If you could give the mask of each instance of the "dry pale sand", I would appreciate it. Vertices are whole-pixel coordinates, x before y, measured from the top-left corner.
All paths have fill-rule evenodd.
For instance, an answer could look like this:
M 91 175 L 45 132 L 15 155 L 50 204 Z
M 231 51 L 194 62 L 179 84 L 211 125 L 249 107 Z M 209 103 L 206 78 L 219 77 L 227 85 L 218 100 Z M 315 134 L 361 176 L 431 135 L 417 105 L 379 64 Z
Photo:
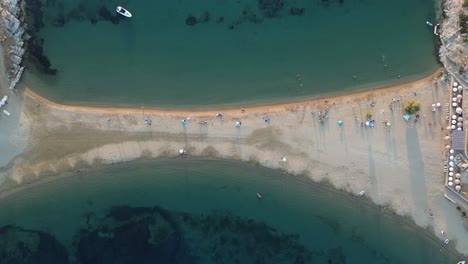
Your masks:
M 65 170 L 78 170 L 85 171 L 93 166 L 120 162 L 140 158 L 177 157 L 179 148 L 187 148 L 189 157 L 204 156 L 254 162 L 270 168 L 279 168 L 294 174 L 304 174 L 317 181 L 328 180 L 338 188 L 354 193 L 365 190 L 367 196 L 378 204 L 392 207 L 397 213 L 412 217 L 418 225 L 432 227 L 442 239 L 448 238 L 452 240 L 448 246 L 455 247 L 464 254 L 468 254 L 468 238 L 467 225 L 453 205 L 443 197 L 444 187 L 443 162 L 446 130 L 445 111 L 444 107 L 433 114 L 429 108 L 432 103 L 441 102 L 444 106 L 449 100 L 449 83 L 434 86 L 434 79 L 440 72 L 426 78 L 401 86 L 306 102 L 228 110 L 223 110 L 224 118 L 215 118 L 216 111 L 169 111 L 152 109 L 97 108 L 59 105 L 48 101 L 29 90 L 25 94 L 20 120 L 20 124 L 30 128 L 27 149 L 3 171 L 2 179 L 9 178 L 21 183 Z M 415 99 L 422 102 L 421 119 L 412 127 L 403 118 L 402 104 L 409 99 Z M 374 128 L 361 127 L 361 123 L 367 111 L 372 111 L 376 124 Z M 311 114 L 329 107 L 329 117 L 323 125 Z M 401 97 L 401 102 L 396 104 L 393 113 L 388 106 L 395 97 Z M 390 129 L 385 128 L 382 123 L 386 118 L 393 123 Z M 143 122 L 147 116 L 154 120 L 150 127 Z M 181 120 L 191 117 L 185 129 L 182 125 Z M 281 156 L 287 156 L 287 162 L 279 163 Z M 243 122 L 240 128 L 235 127 L 235 121 Z M 265 115 L 270 118 L 270 125 L 264 122 Z M 338 119 L 344 122 L 342 127 L 337 125 Z M 445 237 L 439 233 L 442 229 L 446 231 Z M 370 103 L 375 101 L 375 107 L 371 108 Z M 198 124 L 205 119 L 207 124 Z

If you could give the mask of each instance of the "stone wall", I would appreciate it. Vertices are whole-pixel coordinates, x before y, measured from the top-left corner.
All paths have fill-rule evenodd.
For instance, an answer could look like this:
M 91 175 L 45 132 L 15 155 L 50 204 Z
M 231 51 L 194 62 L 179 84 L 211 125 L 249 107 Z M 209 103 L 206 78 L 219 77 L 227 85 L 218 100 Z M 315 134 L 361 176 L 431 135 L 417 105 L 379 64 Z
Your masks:
M 21 76 L 23 69 L 21 66 L 22 59 L 25 52 L 23 39 L 24 29 L 22 28 L 21 17 L 20 0 L 0 0 L 0 14 L 2 17 L 0 35 L 0 40 L 3 50 L 5 59 L 6 73 L 10 85 L 10 89 L 13 89 Z

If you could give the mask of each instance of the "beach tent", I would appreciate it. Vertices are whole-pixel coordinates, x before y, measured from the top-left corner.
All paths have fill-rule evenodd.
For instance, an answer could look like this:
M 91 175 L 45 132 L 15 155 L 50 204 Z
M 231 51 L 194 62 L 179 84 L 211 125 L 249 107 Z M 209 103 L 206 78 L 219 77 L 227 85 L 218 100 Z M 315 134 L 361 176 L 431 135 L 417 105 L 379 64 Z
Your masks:
M 458 107 L 456 109 L 456 113 L 458 114 L 462 114 L 462 110 L 463 112 L 462 108 Z
M 410 114 L 406 114 L 404 117 L 405 120 L 408 121 L 410 121 L 408 120 L 412 117 L 411 116 Z

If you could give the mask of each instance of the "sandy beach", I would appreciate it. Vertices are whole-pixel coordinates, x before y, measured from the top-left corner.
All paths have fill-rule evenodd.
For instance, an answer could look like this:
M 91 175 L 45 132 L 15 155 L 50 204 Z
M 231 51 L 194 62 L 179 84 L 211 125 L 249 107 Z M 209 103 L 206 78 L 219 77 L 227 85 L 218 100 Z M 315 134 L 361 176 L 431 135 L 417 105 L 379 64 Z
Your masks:
M 304 102 L 244 108 L 203 111 L 180 111 L 140 108 L 101 108 L 59 105 L 41 97 L 28 89 L 24 94 L 19 120 L 23 138 L 27 145 L 23 153 L 1 171 L 4 191 L 20 184 L 29 182 L 65 171 L 81 173 L 100 165 L 118 163 L 143 158 L 180 158 L 178 151 L 183 148 L 188 152 L 187 158 L 197 157 L 218 158 L 249 162 L 275 169 L 280 169 L 292 174 L 303 174 L 318 182 L 324 181 L 332 183 L 337 188 L 356 194 L 363 190 L 367 193 L 364 197 L 397 213 L 412 218 L 418 225 L 432 229 L 443 241 L 446 237 L 451 240 L 449 247 L 455 247 L 464 254 L 468 254 L 468 224 L 452 204 L 444 198 L 444 183 L 443 165 L 445 146 L 444 138 L 446 134 L 445 105 L 449 98 L 450 82 L 440 83 L 439 71 L 423 79 L 403 85 Z M 422 106 L 418 123 L 407 123 L 403 118 L 403 103 L 411 99 L 420 101 Z M 361 125 L 369 110 L 376 126 L 372 128 Z M 327 108 L 328 116 L 322 124 L 318 119 L 319 110 L 322 114 Z M 443 107 L 431 113 L 431 104 L 441 102 Z M 394 104 L 393 112 L 389 106 L 395 97 L 401 99 Z M 388 128 L 383 124 L 385 119 L 393 124 Z M 148 117 L 153 121 L 151 125 L 144 123 Z M 221 111 L 224 117 L 215 117 Z M 279 162 L 282 157 L 286 158 L 286 162 Z M 236 127 L 236 122 L 241 122 L 240 127 Z M 187 125 L 181 124 L 184 118 Z M 344 122 L 340 127 L 338 121 Z

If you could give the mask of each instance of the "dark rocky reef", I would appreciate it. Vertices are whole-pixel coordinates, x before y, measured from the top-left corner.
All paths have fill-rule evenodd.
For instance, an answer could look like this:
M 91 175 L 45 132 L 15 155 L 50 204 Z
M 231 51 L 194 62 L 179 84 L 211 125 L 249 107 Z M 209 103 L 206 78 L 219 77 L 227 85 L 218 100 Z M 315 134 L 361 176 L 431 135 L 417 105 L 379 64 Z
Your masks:
M 189 15 L 186 19 L 185 21 L 186 25 L 191 26 L 193 26 L 197 24 L 198 22 L 196 17 L 192 15 Z
M 44 25 L 42 18 L 42 13 L 41 9 L 42 5 L 40 0 L 26 0 L 27 5 L 25 10 L 26 16 L 26 31 L 29 37 L 29 38 L 26 42 L 26 51 L 27 49 L 26 57 L 30 59 L 42 72 L 47 74 L 54 75 L 57 73 L 57 69 L 53 68 L 51 63 L 47 56 L 44 53 L 43 48 L 43 44 L 44 40 L 38 36 L 38 33 Z
M 0 257 L 1 263 L 20 263 L 25 264 L 32 263 L 30 264 L 47 263 L 68 263 L 69 261 L 67 251 L 55 238 L 48 234 L 40 231 L 26 230 L 18 227 L 10 226 L 5 226 L 0 229 Z
M 23 229 L 11 226 L 0 227 L 0 263 L 72 263 L 86 264 L 91 263 L 160 263 L 164 264 L 209 263 L 333 263 L 346 263 L 346 257 L 340 247 L 321 251 L 313 251 L 305 248 L 299 241 L 299 235 L 281 233 L 264 223 L 235 216 L 229 213 L 216 211 L 204 214 L 175 213 L 156 207 L 135 207 L 122 206 L 111 208 L 104 217 L 97 217 L 98 213 L 90 212 L 84 215 L 83 229 L 76 233 L 68 251 L 52 236 L 43 232 Z
M 181 242 L 181 235 L 177 226 L 170 216 L 165 211 L 158 208 L 141 208 L 117 207 L 112 209 L 106 217 L 99 222 L 97 227 L 80 231 L 76 238 L 76 256 L 80 263 L 100 263 L 104 264 L 109 263 L 177 263 L 177 259 Z
M 262 11 L 265 16 L 270 18 L 279 16 L 280 12 L 283 10 L 285 5 L 284 0 L 257 0 L 259 9 Z
M 114 24 L 119 24 L 119 23 L 124 17 L 118 14 L 112 13 L 105 7 L 103 5 L 98 11 L 98 13 L 99 17 L 106 21 L 109 21 Z M 91 18 L 91 19 L 95 19 L 97 24 L 97 20 L 95 18 Z
M 303 8 L 291 7 L 289 10 L 289 14 L 292 16 L 302 16 L 305 12 L 305 8 Z

